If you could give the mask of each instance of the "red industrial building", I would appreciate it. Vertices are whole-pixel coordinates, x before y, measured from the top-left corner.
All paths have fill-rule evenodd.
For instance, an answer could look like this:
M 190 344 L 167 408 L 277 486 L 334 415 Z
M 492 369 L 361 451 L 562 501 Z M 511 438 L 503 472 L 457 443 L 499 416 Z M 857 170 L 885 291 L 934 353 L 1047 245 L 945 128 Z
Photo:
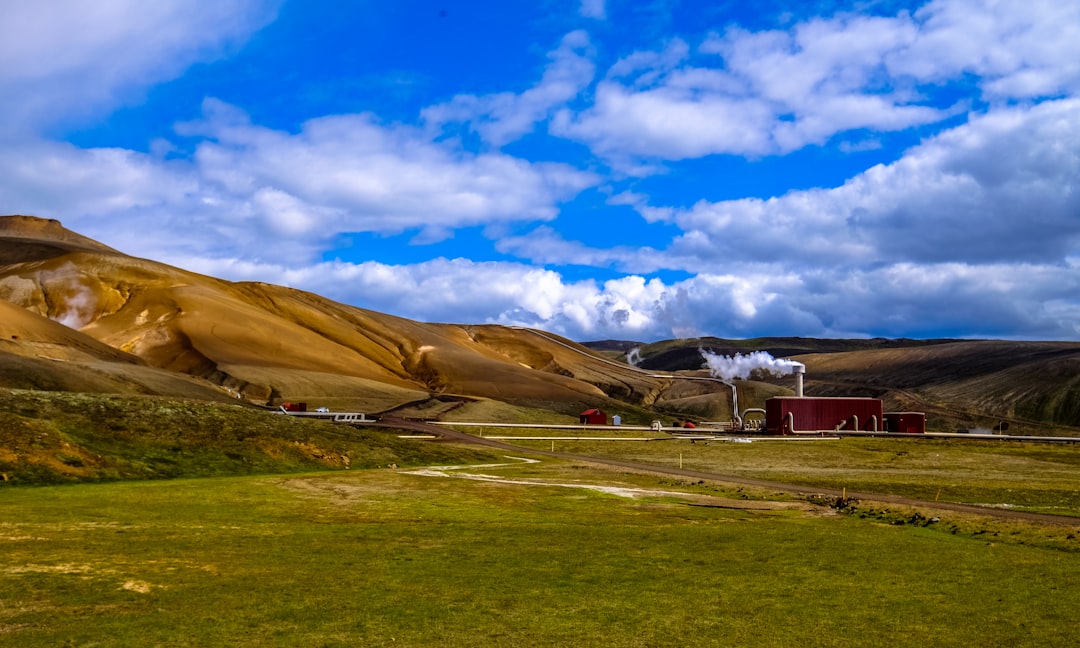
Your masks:
M 796 384 L 794 397 L 776 397 L 765 400 L 765 432 L 771 434 L 790 434 L 832 431 L 854 431 L 922 434 L 926 432 L 925 423 L 925 414 L 920 412 L 896 412 L 884 413 L 882 400 L 875 398 L 841 397 L 805 397 L 803 390 L 804 365 L 796 363 L 793 368 Z
M 789 434 L 839 430 L 885 431 L 885 422 L 882 400 L 873 398 L 775 397 L 766 400 L 765 431 L 770 434 Z
M 601 410 L 593 408 L 582 412 L 579 416 L 581 425 L 607 425 L 608 418 L 606 413 Z
M 922 434 L 926 432 L 926 428 L 925 423 L 926 417 L 925 413 L 919 412 L 888 412 L 884 414 L 885 420 L 885 431 L 889 432 Z

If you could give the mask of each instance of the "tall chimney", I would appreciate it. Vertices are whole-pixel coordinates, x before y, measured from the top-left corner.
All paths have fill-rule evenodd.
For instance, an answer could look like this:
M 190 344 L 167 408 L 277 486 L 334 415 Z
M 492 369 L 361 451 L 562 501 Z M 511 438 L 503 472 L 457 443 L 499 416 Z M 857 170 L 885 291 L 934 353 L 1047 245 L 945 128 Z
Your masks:
M 800 398 L 804 396 L 804 382 L 805 366 L 801 364 L 796 364 L 793 368 L 796 380 L 795 396 Z

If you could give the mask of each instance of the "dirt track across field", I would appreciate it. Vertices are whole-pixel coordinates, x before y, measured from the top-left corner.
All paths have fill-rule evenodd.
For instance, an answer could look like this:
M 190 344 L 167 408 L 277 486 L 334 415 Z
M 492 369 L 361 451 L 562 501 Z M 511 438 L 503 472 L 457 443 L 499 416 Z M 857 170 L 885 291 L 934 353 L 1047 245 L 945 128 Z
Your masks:
M 800 495 L 822 495 L 839 498 L 845 494 L 842 490 L 828 487 L 811 487 L 764 480 L 741 476 L 662 466 L 561 452 L 556 452 L 525 448 L 501 441 L 475 436 L 444 427 L 421 422 L 388 417 L 371 426 L 405 430 L 437 436 L 442 441 L 475 444 L 514 452 L 545 456 L 624 468 L 632 470 L 765 488 Z M 993 508 L 957 503 L 922 500 L 892 495 L 846 491 L 847 498 L 927 509 L 952 511 L 998 518 L 1075 527 L 1080 528 L 1080 518 L 1074 517 Z

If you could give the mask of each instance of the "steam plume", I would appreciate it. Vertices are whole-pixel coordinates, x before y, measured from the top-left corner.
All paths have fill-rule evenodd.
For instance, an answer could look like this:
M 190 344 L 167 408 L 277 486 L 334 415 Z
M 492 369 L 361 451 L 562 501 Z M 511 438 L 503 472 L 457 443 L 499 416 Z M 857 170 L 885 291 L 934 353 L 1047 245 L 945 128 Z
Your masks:
M 94 319 L 97 301 L 93 292 L 85 283 L 81 273 L 72 263 L 66 262 L 62 267 L 52 270 L 39 272 L 39 279 L 43 291 L 47 292 L 53 304 L 50 319 L 73 329 L 80 330 Z
M 95 301 L 93 294 L 86 290 L 82 290 L 73 297 L 66 299 L 65 310 L 52 319 L 72 329 L 79 330 L 89 323 L 92 318 Z
M 626 357 L 626 362 L 632 366 L 637 367 L 643 359 L 640 351 L 640 347 L 634 347 L 627 352 Z
M 779 376 L 791 374 L 800 363 L 787 359 L 779 359 L 775 358 L 765 351 L 756 351 L 745 355 L 737 353 L 733 356 L 726 356 L 715 354 L 704 349 L 699 350 L 712 377 L 728 380 L 737 378 L 746 379 L 756 370 Z

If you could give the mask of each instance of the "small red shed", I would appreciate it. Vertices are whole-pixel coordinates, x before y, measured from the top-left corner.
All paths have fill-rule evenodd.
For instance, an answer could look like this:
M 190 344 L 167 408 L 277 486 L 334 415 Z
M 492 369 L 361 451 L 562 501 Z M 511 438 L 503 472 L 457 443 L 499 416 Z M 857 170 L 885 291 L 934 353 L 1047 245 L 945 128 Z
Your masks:
M 607 414 L 601 410 L 594 408 L 583 411 L 580 415 L 580 423 L 584 425 L 607 425 Z

